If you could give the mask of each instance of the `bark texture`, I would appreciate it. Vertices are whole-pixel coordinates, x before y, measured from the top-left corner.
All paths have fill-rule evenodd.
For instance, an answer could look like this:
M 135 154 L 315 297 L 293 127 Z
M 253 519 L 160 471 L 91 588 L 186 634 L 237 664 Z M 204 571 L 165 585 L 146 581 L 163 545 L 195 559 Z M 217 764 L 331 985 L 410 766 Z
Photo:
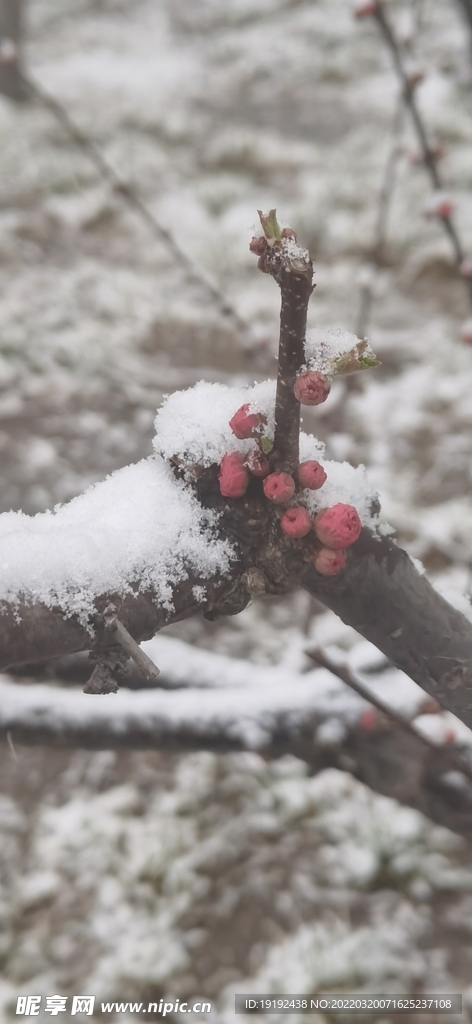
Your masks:
M 407 674 L 442 705 L 471 727 L 472 723 L 472 624 L 436 592 L 424 576 L 420 575 L 407 554 L 390 538 L 375 538 L 370 531 L 364 529 L 359 539 L 348 552 L 347 569 L 335 577 L 322 577 L 311 567 L 304 572 L 303 585 L 314 595 L 385 654 L 395 665 Z

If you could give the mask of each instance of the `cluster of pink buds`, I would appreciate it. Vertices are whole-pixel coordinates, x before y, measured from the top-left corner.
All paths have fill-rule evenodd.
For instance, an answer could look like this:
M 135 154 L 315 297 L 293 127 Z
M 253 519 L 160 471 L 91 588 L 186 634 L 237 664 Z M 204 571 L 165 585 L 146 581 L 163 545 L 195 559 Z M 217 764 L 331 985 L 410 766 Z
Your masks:
M 354 543 L 359 537 L 362 528 L 358 513 L 353 506 L 341 503 L 319 511 L 314 520 L 314 527 L 315 533 L 322 546 L 320 550 L 314 555 L 314 566 L 321 575 L 334 575 L 344 568 L 346 563 L 346 554 L 345 549 Z
M 296 503 L 296 491 L 321 489 L 327 478 L 326 471 L 317 460 L 307 460 L 299 464 L 294 476 L 286 472 L 272 471 L 270 459 L 262 449 L 262 428 L 266 420 L 260 412 L 251 412 L 249 403 L 238 409 L 229 422 L 233 433 L 240 439 L 255 438 L 255 447 L 245 455 L 235 452 L 224 455 L 219 466 L 219 481 L 220 493 L 226 498 L 238 498 L 245 494 L 251 477 L 261 478 L 263 493 L 268 500 L 276 505 L 289 505 L 281 515 L 280 526 L 282 533 L 290 539 L 302 539 L 313 530 L 320 545 L 312 557 L 315 568 L 322 575 L 334 575 L 346 566 L 346 548 L 357 540 L 361 531 L 361 524 L 357 511 L 353 506 L 340 503 L 322 510 L 313 518 L 303 504 Z M 316 371 L 309 371 L 296 379 L 297 395 L 309 394 L 309 404 L 317 404 L 329 394 L 329 381 Z M 308 377 L 307 390 L 303 390 Z M 319 396 L 314 402 L 313 395 Z

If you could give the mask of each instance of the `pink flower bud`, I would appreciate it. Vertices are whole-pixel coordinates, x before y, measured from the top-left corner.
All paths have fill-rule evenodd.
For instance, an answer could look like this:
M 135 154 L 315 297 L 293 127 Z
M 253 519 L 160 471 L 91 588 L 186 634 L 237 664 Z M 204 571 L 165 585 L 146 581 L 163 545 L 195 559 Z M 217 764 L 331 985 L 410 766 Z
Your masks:
M 245 465 L 253 476 L 258 477 L 265 477 L 270 471 L 270 463 L 264 454 L 257 447 L 248 453 L 245 459 Z
M 378 7 L 376 0 L 359 0 L 355 3 L 354 12 L 355 17 L 360 18 L 369 16 L 373 16 L 377 13 Z
M 334 550 L 323 547 L 315 555 L 313 559 L 314 565 L 317 571 L 323 575 L 334 575 L 344 568 L 346 563 L 345 550 Z
M 468 345 L 472 345 L 472 318 L 469 318 L 462 323 L 460 330 L 460 338 L 463 343 Z
M 286 536 L 293 538 L 300 538 L 306 536 L 309 532 L 311 528 L 311 518 L 307 510 L 302 507 L 294 507 L 286 510 L 280 521 L 281 529 Z
M 264 479 L 263 488 L 265 496 L 271 501 L 277 504 L 282 504 L 291 500 L 295 492 L 295 483 L 292 477 L 286 473 L 272 473 Z
M 296 398 L 302 405 L 315 406 L 324 402 L 327 398 L 331 389 L 331 384 L 327 377 L 317 371 L 307 371 L 296 378 L 293 389 Z
M 300 464 L 297 469 L 297 476 L 298 482 L 301 488 L 314 489 L 319 489 L 325 482 L 327 478 L 327 474 L 321 464 L 315 460 L 309 460 Z
M 366 709 L 361 713 L 359 720 L 359 724 L 362 729 L 370 731 L 375 728 L 378 722 L 378 715 L 374 709 Z
M 264 236 L 253 236 L 249 244 L 249 248 L 251 252 L 261 257 L 266 251 L 268 246 L 267 241 Z
M 427 217 L 436 217 L 445 219 L 451 216 L 455 208 L 453 201 L 448 196 L 441 192 L 438 192 L 430 197 L 424 206 L 424 215 Z
M 244 439 L 252 437 L 264 421 L 264 417 L 258 413 L 250 413 L 250 408 L 249 404 L 245 404 L 238 409 L 229 422 L 232 431 L 238 439 Z
M 316 535 L 323 545 L 334 550 L 342 549 L 354 543 L 359 537 L 361 530 L 361 524 L 356 508 L 347 504 L 339 503 L 319 512 L 315 518 L 314 524 Z
M 246 491 L 249 481 L 249 475 L 243 464 L 243 457 L 237 453 L 231 453 L 224 455 L 220 463 L 219 474 L 219 481 L 220 493 L 226 497 L 233 498 L 242 496 Z

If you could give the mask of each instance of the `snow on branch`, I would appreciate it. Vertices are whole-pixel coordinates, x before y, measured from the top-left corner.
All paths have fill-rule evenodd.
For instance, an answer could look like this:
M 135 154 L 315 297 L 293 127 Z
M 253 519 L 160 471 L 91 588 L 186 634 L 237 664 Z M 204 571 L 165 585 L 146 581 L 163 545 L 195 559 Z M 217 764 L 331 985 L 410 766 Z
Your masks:
M 300 405 L 316 406 L 328 398 L 333 376 L 378 365 L 367 343 L 345 332 L 311 332 L 305 340 L 306 311 L 312 288 L 310 259 L 290 228 L 280 229 L 274 210 L 261 216 L 264 236 L 252 238 L 250 249 L 259 256 L 259 268 L 274 277 L 281 290 L 281 319 L 278 379 L 240 389 L 202 383 L 169 397 L 156 418 L 155 456 L 117 472 L 65 506 L 33 518 L 12 512 L 0 517 L 1 582 L 0 587 L 0 667 L 56 657 L 82 650 L 91 650 L 96 661 L 91 689 L 96 692 L 114 689 L 113 673 L 123 662 L 123 637 L 129 650 L 170 622 L 201 610 L 208 618 L 240 612 L 252 598 L 265 594 L 282 595 L 302 585 L 366 637 L 441 704 L 472 726 L 472 625 L 440 597 L 378 524 L 378 503 L 367 482 L 364 469 L 323 461 L 323 447 L 316 439 L 299 433 Z
M 231 542 L 217 538 L 217 515 L 199 503 L 189 487 L 175 478 L 163 460 L 157 456 L 120 470 L 52 513 L 48 512 L 31 517 L 14 511 L 0 516 L 0 533 L 2 548 L 2 570 L 0 584 L 0 601 L 13 607 L 33 602 L 60 609 L 66 618 L 73 618 L 87 630 L 95 610 L 95 598 L 108 594 L 130 595 L 136 590 L 153 592 L 158 603 L 169 610 L 173 608 L 173 587 L 191 574 L 203 578 L 227 573 L 233 555 Z
M 436 745 L 382 716 L 366 723 L 367 703 L 324 668 L 300 676 L 280 668 L 261 667 L 194 649 L 178 641 L 160 638 L 145 645 L 177 686 L 186 680 L 188 689 L 145 692 L 122 691 L 106 700 L 88 701 L 82 694 L 44 685 L 31 687 L 0 681 L 0 738 L 8 741 L 17 758 L 22 758 L 17 744 L 44 744 L 88 748 L 165 749 L 179 752 L 202 749 L 224 752 L 235 750 L 256 750 L 270 760 L 290 753 L 308 763 L 315 772 L 331 765 L 351 773 L 375 790 L 422 811 L 434 821 L 472 839 L 472 786 L 466 776 L 457 770 L 457 756 L 451 747 Z M 418 691 L 404 679 L 399 688 L 413 714 L 418 702 Z

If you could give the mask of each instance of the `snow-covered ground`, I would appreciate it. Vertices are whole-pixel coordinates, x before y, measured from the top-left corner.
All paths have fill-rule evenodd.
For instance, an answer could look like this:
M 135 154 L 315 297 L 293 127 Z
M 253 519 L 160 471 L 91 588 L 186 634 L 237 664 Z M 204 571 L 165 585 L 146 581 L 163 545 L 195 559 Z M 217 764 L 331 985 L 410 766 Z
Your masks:
M 37 0 L 28 7 L 27 67 L 43 87 L 58 98 L 199 267 L 219 286 L 252 330 L 239 336 L 179 265 L 50 115 L 37 104 L 17 108 L 0 98 L 0 390 L 1 510 L 45 511 L 116 469 L 152 454 L 153 420 L 163 395 L 205 379 L 242 387 L 273 374 L 278 312 L 277 288 L 257 270 L 247 246 L 260 209 L 275 207 L 315 257 L 316 287 L 309 314 L 310 326 L 357 331 L 363 282 L 372 262 L 379 194 L 391 146 L 399 89 L 374 25 L 353 19 L 349 0 Z M 19 993 L 95 993 L 105 999 L 208 996 L 216 1003 L 211 1019 L 231 1020 L 233 991 L 349 989 L 466 991 L 472 976 L 471 858 L 463 842 L 334 770 L 310 780 L 304 765 L 290 758 L 267 766 L 256 753 L 229 756 L 59 753 L 4 748 L 1 753 L 0 917 L 3 1015 Z M 447 597 L 469 614 L 469 568 L 472 564 L 472 348 L 460 342 L 461 323 L 470 316 L 469 300 L 439 222 L 422 216 L 431 185 L 415 158 L 415 138 L 405 118 L 382 267 L 373 273 L 373 305 L 367 333 L 383 365 L 353 385 L 338 379 L 326 404 L 304 416 L 304 427 L 326 443 L 328 458 L 366 464 L 385 516 Z M 426 74 L 416 93 L 430 131 L 446 148 L 440 166 L 467 254 L 472 257 L 472 50 L 459 5 L 446 0 L 390 0 L 390 13 Z M 196 618 L 172 627 L 168 634 L 204 650 L 295 673 L 307 671 L 304 647 L 316 641 L 348 653 L 353 665 L 373 656 L 351 631 L 302 593 L 287 600 L 256 603 L 237 617 L 208 624 Z M 371 674 L 377 693 L 395 693 L 393 673 Z

